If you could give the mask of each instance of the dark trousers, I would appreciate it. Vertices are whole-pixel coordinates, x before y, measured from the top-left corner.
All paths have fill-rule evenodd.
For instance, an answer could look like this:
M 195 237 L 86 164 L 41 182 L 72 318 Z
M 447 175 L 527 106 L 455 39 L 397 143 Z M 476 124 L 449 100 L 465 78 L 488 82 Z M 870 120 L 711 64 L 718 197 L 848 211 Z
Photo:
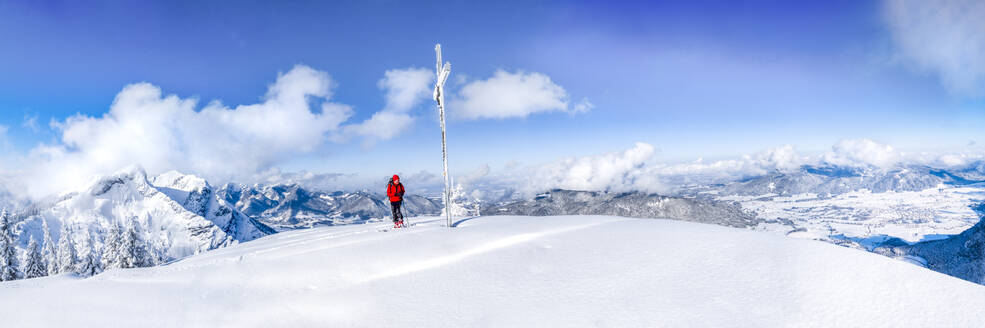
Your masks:
M 394 223 L 398 222 L 399 221 L 403 221 L 403 215 L 401 211 L 401 205 L 402 201 L 397 201 L 395 202 L 391 201 L 392 218 Z

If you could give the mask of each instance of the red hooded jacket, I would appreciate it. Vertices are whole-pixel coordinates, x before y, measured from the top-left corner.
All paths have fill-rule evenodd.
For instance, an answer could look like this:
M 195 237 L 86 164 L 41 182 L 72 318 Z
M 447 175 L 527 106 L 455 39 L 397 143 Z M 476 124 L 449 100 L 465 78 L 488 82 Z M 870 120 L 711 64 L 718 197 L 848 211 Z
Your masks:
M 403 185 L 399 181 L 399 177 L 395 174 L 390 182 L 387 187 L 387 195 L 391 202 L 395 202 L 402 201 L 402 197 L 405 192 Z M 397 183 L 394 183 L 393 180 L 397 180 Z

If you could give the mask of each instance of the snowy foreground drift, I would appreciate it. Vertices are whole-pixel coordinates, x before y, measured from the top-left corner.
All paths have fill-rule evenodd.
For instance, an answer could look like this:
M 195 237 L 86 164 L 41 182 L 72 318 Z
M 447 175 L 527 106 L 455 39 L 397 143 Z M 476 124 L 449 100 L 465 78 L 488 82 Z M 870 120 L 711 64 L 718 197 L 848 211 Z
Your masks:
M 816 241 L 787 238 L 766 233 L 687 222 L 592 216 L 514 217 L 481 217 L 460 222 L 456 229 L 441 228 L 442 218 L 409 219 L 416 225 L 404 230 L 381 232 L 379 224 L 324 227 L 282 233 L 201 254 L 161 267 L 109 271 L 85 280 L 68 275 L 0 283 L 0 316 L 6 326 L 449 326 L 943 326 L 978 327 L 985 319 L 985 287 L 886 257 Z

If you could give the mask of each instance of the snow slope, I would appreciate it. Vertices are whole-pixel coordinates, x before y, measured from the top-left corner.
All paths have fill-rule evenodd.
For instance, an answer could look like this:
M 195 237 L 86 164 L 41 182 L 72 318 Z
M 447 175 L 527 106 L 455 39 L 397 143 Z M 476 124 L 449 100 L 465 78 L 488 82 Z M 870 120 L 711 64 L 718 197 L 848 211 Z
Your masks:
M 85 280 L 60 276 L 0 283 L 0 314 L 5 326 L 184 326 L 301 327 L 349 326 L 364 327 L 584 326 L 651 327 L 655 326 L 774 327 L 778 326 L 977 327 L 985 320 L 985 287 L 882 256 L 812 240 L 788 238 L 762 232 L 670 220 L 644 220 L 601 216 L 493 217 L 462 220 L 455 229 L 441 227 L 441 218 L 415 218 L 410 229 L 381 232 L 382 223 L 326 227 L 285 232 L 201 254 L 166 266 L 110 271 Z

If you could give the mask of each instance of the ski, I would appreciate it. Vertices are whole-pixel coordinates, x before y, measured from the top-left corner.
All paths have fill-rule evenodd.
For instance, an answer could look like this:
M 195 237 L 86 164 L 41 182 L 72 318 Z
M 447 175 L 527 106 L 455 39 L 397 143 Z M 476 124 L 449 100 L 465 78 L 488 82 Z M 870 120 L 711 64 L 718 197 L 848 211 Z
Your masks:
M 407 228 L 409 226 L 405 224 L 403 220 L 396 222 L 393 226 L 389 227 L 385 227 L 381 229 L 378 230 L 378 232 L 387 232 L 392 230 L 403 229 Z

